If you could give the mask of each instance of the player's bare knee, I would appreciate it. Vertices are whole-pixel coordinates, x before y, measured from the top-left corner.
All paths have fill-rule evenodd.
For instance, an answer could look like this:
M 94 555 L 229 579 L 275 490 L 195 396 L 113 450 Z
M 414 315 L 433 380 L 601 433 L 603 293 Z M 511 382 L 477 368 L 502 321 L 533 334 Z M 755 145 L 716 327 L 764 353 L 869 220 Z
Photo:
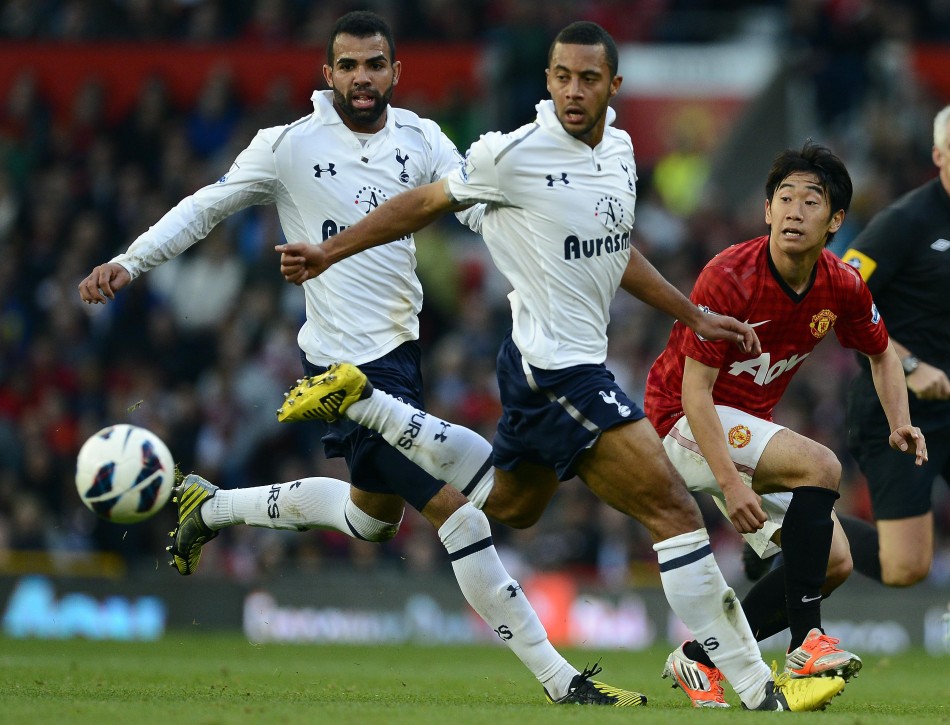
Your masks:
M 693 497 L 683 484 L 682 488 L 674 487 L 673 492 L 666 500 L 657 501 L 657 505 L 648 516 L 672 536 L 696 530 L 705 526 L 702 514 L 698 505 Z
M 345 516 L 347 523 L 355 537 L 373 543 L 381 543 L 393 539 L 398 533 L 402 519 L 394 523 L 381 520 L 373 517 L 366 513 L 350 500 L 346 503 Z
M 636 516 L 647 529 L 654 541 L 663 541 L 677 536 L 704 528 L 705 524 L 698 507 L 692 499 L 693 506 L 674 506 L 641 512 Z
M 492 519 L 509 527 L 516 529 L 526 529 L 531 527 L 539 521 L 541 512 L 528 509 L 513 507 L 490 507 L 487 505 L 482 511 Z
M 826 595 L 845 582 L 850 576 L 853 570 L 853 561 L 849 553 L 844 556 L 838 556 L 832 555 L 829 559 L 828 567 L 826 571 L 826 579 L 825 586 L 822 587 L 822 592 Z
M 922 576 L 906 571 L 900 571 L 892 573 L 882 573 L 882 581 L 886 586 L 898 588 L 910 587 L 922 581 L 926 578 L 926 574 Z
M 930 571 L 930 564 L 923 565 L 918 563 L 894 567 L 887 567 L 882 561 L 882 582 L 886 585 L 892 587 L 908 587 L 916 584 L 926 579 Z
M 833 451 L 822 445 L 818 445 L 812 463 L 813 469 L 812 480 L 807 484 L 838 491 L 842 470 L 841 463 Z
M 537 505 L 532 499 L 519 498 L 515 496 L 506 496 L 501 488 L 496 486 L 491 492 L 481 509 L 490 519 L 516 529 L 525 529 L 529 528 L 538 522 L 545 507 Z

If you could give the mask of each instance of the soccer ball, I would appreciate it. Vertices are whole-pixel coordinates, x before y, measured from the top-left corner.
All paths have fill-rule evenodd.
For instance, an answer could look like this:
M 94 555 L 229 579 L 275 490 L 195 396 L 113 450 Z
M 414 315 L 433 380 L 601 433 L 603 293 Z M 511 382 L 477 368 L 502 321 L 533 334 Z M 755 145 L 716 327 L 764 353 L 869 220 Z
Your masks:
M 170 497 L 175 480 L 174 460 L 168 448 L 161 439 L 149 430 L 129 424 L 117 424 L 98 431 L 83 444 L 77 458 L 75 481 L 80 498 L 89 509 L 101 517 L 114 523 L 131 524 L 147 519 L 163 507 Z

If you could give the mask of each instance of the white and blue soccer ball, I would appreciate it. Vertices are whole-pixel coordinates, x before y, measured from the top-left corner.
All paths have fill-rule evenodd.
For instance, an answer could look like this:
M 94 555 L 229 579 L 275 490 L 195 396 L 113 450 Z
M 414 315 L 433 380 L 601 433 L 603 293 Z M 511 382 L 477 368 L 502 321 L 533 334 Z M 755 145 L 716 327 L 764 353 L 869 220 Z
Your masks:
M 165 443 L 154 433 L 144 428 L 128 424 L 117 424 L 98 431 L 84 443 L 78 454 L 75 479 L 79 495 L 85 506 L 104 519 L 115 523 L 130 524 L 142 521 L 152 516 L 165 505 L 171 494 L 175 479 L 174 459 Z

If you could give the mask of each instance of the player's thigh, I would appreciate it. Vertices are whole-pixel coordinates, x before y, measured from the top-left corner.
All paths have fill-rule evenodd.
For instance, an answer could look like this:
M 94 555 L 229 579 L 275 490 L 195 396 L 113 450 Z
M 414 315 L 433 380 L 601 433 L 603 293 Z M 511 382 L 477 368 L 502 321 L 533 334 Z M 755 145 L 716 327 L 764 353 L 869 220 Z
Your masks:
M 724 439 L 732 462 L 746 485 L 752 486 L 752 478 L 769 441 L 784 428 L 776 423 L 759 418 L 739 409 L 717 404 L 715 408 L 724 435 Z M 724 497 L 719 484 L 706 459 L 686 416 L 681 416 L 661 442 L 673 465 L 682 477 L 690 491 L 707 493 L 724 502 Z
M 514 528 L 528 528 L 538 521 L 560 484 L 557 474 L 552 468 L 529 461 L 521 461 L 513 470 L 509 471 L 496 468 L 494 474 L 494 485 L 483 510 L 489 517 Z
M 837 490 L 841 475 L 841 465 L 833 451 L 821 444 L 784 427 L 774 435 L 766 446 L 755 470 L 752 481 L 753 489 L 760 494 L 791 490 L 800 486 L 817 486 Z
M 920 515 L 901 519 L 878 520 L 877 524 L 880 546 L 880 558 L 884 583 L 893 586 L 905 586 L 913 584 L 925 578 L 929 572 L 933 556 L 934 538 L 932 513 L 928 512 Z
M 592 447 L 578 458 L 577 474 L 599 498 L 612 507 L 637 519 L 647 528 L 654 540 L 658 541 L 701 528 L 703 524 L 699 509 L 681 478 L 672 465 L 652 425 L 645 418 L 614 427 L 602 433 Z

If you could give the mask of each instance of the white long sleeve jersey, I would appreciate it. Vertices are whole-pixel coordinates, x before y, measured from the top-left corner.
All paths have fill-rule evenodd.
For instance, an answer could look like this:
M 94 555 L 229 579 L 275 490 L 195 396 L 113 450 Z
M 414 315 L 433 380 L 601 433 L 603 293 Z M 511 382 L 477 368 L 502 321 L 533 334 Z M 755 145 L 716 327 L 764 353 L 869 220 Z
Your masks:
M 630 257 L 631 230 L 634 218 L 636 174 L 631 140 L 626 132 L 606 126 L 603 140 L 593 149 L 568 134 L 557 119 L 552 101 L 539 102 L 537 120 L 513 132 L 484 134 L 469 150 L 464 168 L 448 176 L 448 190 L 459 203 L 487 202 L 480 230 L 495 264 L 514 289 L 509 295 L 513 322 L 512 339 L 527 362 L 542 369 L 558 369 L 581 364 L 597 364 L 606 360 L 609 307 Z M 616 115 L 611 108 L 607 111 L 608 125 Z
M 124 266 L 134 278 L 174 257 L 204 237 L 224 218 L 248 206 L 275 203 L 287 241 L 318 244 L 359 220 L 383 202 L 401 192 L 441 178 L 461 167 L 464 159 L 436 123 L 403 109 L 389 107 L 385 127 L 364 142 L 345 126 L 333 107 L 331 91 L 316 91 L 313 95 L 314 112 L 290 125 L 261 129 L 223 177 L 184 199 L 131 244 L 127 251 L 112 260 Z M 343 260 L 318 277 L 303 284 L 307 318 L 298 335 L 298 344 L 312 363 L 323 366 L 337 360 L 349 360 L 358 364 L 377 359 L 407 340 L 418 339 L 422 289 L 415 272 L 415 245 L 411 236 Z

